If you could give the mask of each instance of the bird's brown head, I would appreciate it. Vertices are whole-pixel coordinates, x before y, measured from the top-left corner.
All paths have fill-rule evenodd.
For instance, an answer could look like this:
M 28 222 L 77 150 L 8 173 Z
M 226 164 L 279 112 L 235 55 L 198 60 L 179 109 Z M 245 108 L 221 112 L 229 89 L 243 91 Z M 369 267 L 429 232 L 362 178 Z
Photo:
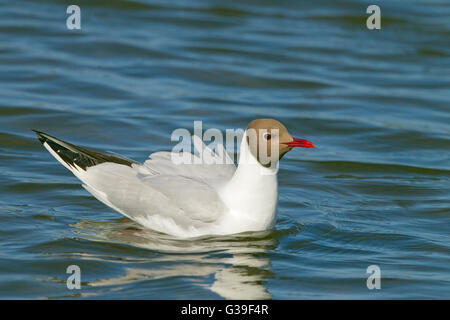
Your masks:
M 306 140 L 293 138 L 282 123 L 273 119 L 257 119 L 250 122 L 246 130 L 247 134 L 247 143 L 252 154 L 262 166 L 269 167 L 279 160 L 289 151 L 294 147 L 313 148 L 314 146 L 312 143 Z

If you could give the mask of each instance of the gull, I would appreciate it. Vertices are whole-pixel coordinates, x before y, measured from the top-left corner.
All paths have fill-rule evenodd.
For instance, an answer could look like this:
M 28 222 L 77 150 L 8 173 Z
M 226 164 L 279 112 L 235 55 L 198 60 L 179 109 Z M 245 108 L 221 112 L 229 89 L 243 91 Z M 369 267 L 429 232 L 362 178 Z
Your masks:
M 294 147 L 313 148 L 313 144 L 306 140 L 293 138 L 282 123 L 273 119 L 258 119 L 251 121 L 244 132 L 240 145 L 240 156 L 236 166 L 221 144 L 217 144 L 215 151 L 206 146 L 198 136 L 192 136 L 194 147 L 210 157 L 214 163 L 203 161 L 198 155 L 184 152 L 179 153 L 163 151 L 152 153 L 143 164 L 123 157 L 102 153 L 69 143 L 42 132 L 35 130 L 38 138 L 43 145 L 55 158 L 81 181 L 83 187 L 101 202 L 125 216 L 150 229 L 177 237 L 186 238 L 214 235 L 224 235 L 252 231 L 268 230 L 274 226 L 278 197 L 278 188 L 277 175 L 280 159 Z M 177 163 L 175 156 L 188 156 L 195 161 L 185 163 Z

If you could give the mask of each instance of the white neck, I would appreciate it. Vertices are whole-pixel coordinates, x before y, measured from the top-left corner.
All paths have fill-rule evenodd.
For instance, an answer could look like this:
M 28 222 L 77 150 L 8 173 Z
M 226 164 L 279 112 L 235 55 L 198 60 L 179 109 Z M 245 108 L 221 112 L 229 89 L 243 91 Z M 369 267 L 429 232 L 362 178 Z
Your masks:
M 250 151 L 247 142 L 246 133 L 244 133 L 241 143 L 240 150 L 240 155 L 237 169 L 230 181 L 224 187 L 221 193 L 223 201 L 225 202 L 231 211 L 241 219 L 247 219 L 252 225 L 252 230 L 264 230 L 270 227 L 273 223 L 275 216 L 278 196 L 277 185 L 277 180 L 278 162 L 275 168 L 267 168 L 263 166 L 258 162 Z

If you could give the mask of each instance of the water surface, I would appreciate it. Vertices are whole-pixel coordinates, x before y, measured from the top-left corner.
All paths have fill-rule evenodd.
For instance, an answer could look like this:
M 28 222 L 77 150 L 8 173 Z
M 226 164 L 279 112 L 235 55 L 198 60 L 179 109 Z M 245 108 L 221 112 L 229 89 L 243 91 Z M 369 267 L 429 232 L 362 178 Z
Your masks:
M 241 1 L 81 0 L 82 30 L 69 31 L 66 27 L 66 5 L 58 1 L 1 1 L 0 25 L 0 298 L 197 299 L 345 299 L 350 298 L 389 299 L 450 298 L 450 210 L 449 195 L 450 125 L 450 3 L 446 1 L 377 1 L 382 10 L 382 30 L 372 32 L 365 27 L 367 1 Z M 253 118 L 274 117 L 282 121 L 294 136 L 309 139 L 317 148 L 292 151 L 283 158 L 279 175 L 280 197 L 275 230 L 183 241 L 145 229 L 101 204 L 80 187 L 80 183 L 41 146 L 30 129 L 35 128 L 89 148 L 115 152 L 142 162 L 153 151 L 172 150 L 170 135 L 175 128 L 193 128 L 193 121 L 202 120 L 205 128 L 244 128 Z M 75 263 L 82 271 L 82 290 L 67 290 L 65 269 Z M 367 290 L 367 266 L 377 264 L 382 272 L 381 290 Z

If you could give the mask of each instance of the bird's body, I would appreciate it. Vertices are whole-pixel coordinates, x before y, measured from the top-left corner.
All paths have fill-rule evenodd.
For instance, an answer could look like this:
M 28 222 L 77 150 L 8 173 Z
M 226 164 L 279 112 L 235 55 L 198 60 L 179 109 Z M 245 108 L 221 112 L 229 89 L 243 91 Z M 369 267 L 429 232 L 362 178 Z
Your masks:
M 277 176 L 278 162 L 272 167 L 262 165 L 253 154 L 246 138 L 246 131 L 240 147 L 240 158 L 237 168 L 225 152 L 221 153 L 228 157 L 227 161 L 217 161 L 213 164 L 202 163 L 201 158 L 188 164 L 176 164 L 173 160 L 171 152 L 158 152 L 151 154 L 148 160 L 141 164 L 131 160 L 103 154 L 68 143 L 41 132 L 36 132 L 40 140 L 49 152 L 78 178 L 83 182 L 83 187 L 103 203 L 131 219 L 150 229 L 180 237 L 193 237 L 214 234 L 218 235 L 265 230 L 273 225 L 277 203 Z M 200 138 L 193 136 L 194 144 L 197 149 L 201 148 L 217 160 L 222 160 L 219 155 L 204 145 Z M 191 158 L 197 156 L 190 153 Z M 223 150 L 223 146 L 217 146 Z

